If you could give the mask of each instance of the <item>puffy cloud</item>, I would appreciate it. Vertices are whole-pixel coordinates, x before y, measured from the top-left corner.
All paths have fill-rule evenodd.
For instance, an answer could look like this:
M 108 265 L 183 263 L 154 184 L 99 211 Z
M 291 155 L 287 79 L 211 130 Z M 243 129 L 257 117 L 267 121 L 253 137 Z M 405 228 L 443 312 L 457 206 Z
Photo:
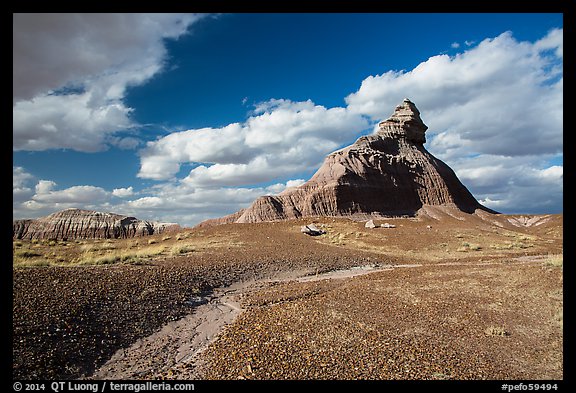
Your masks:
M 130 117 L 132 109 L 126 106 L 123 101 L 127 87 L 143 84 L 163 68 L 166 55 L 164 39 L 176 39 L 186 32 L 189 26 L 202 16 L 188 14 L 36 14 L 13 14 L 13 118 L 14 150 L 43 150 L 57 148 L 65 148 L 88 152 L 103 150 L 107 145 L 107 136 L 134 125 Z
M 15 178 L 14 182 L 19 184 L 18 188 L 14 188 L 13 214 L 14 218 L 33 218 L 49 214 L 59 210 L 74 207 L 80 207 L 88 209 L 95 209 L 108 203 L 111 193 L 100 187 L 85 185 L 74 186 L 63 189 L 58 189 L 55 181 L 42 179 L 38 180 L 32 190 L 31 184 L 34 178 L 31 174 L 25 172 L 23 168 L 15 166 L 14 171 Z
M 429 58 L 410 71 L 390 71 L 364 79 L 359 90 L 345 98 L 350 111 L 371 116 L 375 120 L 386 119 L 391 113 L 391 109 L 406 97 L 416 103 L 422 114 L 423 120 L 429 127 L 429 148 L 446 158 L 466 155 L 473 151 L 480 154 L 510 155 L 553 154 L 562 151 L 563 103 L 562 57 L 562 29 L 556 29 L 549 32 L 547 36 L 533 43 L 516 41 L 510 32 L 506 32 L 495 38 L 489 38 L 455 56 L 440 55 Z
M 317 105 L 310 101 L 298 102 L 287 100 L 271 100 L 257 105 L 252 115 L 242 124 L 236 123 L 220 128 L 206 128 L 172 133 L 156 141 L 148 142 L 146 148 L 140 152 L 141 162 L 139 177 L 160 180 L 172 179 L 179 171 L 181 164 L 187 163 L 198 164 L 184 180 L 190 184 L 206 186 L 245 185 L 266 182 L 274 179 L 317 168 L 325 156 L 344 142 L 354 138 L 369 125 L 366 119 L 357 114 L 352 114 L 344 108 L 327 108 Z
M 157 197 L 144 197 L 131 201 L 129 201 L 127 205 L 133 208 L 138 209 L 145 209 L 156 208 L 163 205 L 163 201 L 161 198 Z
M 558 58 L 563 58 L 563 29 L 556 28 L 551 30 L 546 36 L 539 40 L 534 44 L 535 49 L 539 51 L 554 50 L 555 54 Z
M 209 163 L 245 163 L 249 161 L 256 151 L 244 145 L 243 130 L 241 124 L 235 123 L 222 128 L 206 128 L 172 133 L 156 141 L 148 142 L 146 148 L 141 151 L 141 167 L 138 177 L 160 180 L 171 178 L 178 172 L 182 163 L 198 162 Z
M 15 104 L 13 110 L 13 145 L 16 150 L 29 150 L 36 151 L 57 148 L 67 148 L 87 152 L 99 151 L 104 149 L 106 136 L 131 125 L 128 115 L 132 111 L 120 102 L 110 102 L 105 106 L 91 107 L 88 102 L 91 98 L 91 93 L 83 93 L 85 94 L 56 96 L 52 95 L 40 96 L 28 101 L 20 101 Z
M 274 184 L 267 187 L 266 188 L 267 191 L 274 195 L 278 194 L 289 188 L 292 188 L 297 187 L 305 183 L 307 181 L 303 179 L 296 179 L 294 180 L 290 180 L 285 183 L 286 184 L 280 183 Z
M 134 194 L 133 187 L 131 186 L 126 188 L 121 188 L 113 189 L 112 194 L 114 196 L 122 198 L 131 196 Z
M 34 176 L 27 172 L 24 168 L 20 167 L 13 166 L 13 202 L 18 203 L 26 200 L 32 196 L 34 192 L 30 184 L 34 178 Z
M 284 183 L 278 183 L 265 187 L 197 187 L 183 180 L 165 182 L 135 193 L 133 187 L 119 188 L 108 191 L 100 187 L 85 185 L 59 189 L 56 182 L 44 179 L 36 181 L 34 176 L 21 167 L 14 167 L 14 196 L 21 195 L 18 199 L 14 198 L 13 209 L 13 219 L 26 218 L 35 218 L 47 215 L 59 210 L 75 207 L 99 211 L 113 212 L 137 217 L 141 219 L 168 222 L 175 222 L 185 226 L 192 226 L 206 219 L 230 214 L 248 206 L 259 196 L 277 194 L 289 187 L 293 187 L 304 183 L 303 179 L 291 180 Z
M 473 158 L 461 158 L 454 163 L 453 167 L 459 178 L 482 203 L 491 208 L 508 213 L 561 213 L 563 206 L 563 166 L 557 165 L 549 165 L 543 157 L 519 156 L 513 157 L 507 156 L 481 155 Z
M 85 185 L 81 186 L 75 186 L 60 190 L 55 190 L 56 184 L 54 181 L 40 180 L 36 186 L 35 194 L 32 199 L 37 202 L 41 203 L 60 204 L 91 204 L 106 200 L 108 197 L 109 193 L 99 187 Z
M 303 179 L 274 184 L 267 187 L 195 187 L 184 181 L 172 181 L 159 184 L 143 192 L 146 196 L 112 205 L 106 205 L 106 209 L 144 219 L 178 223 L 185 226 L 192 226 L 206 219 L 227 215 L 247 207 L 257 198 L 263 195 L 271 195 L 279 193 L 288 187 L 292 187 L 303 183 Z

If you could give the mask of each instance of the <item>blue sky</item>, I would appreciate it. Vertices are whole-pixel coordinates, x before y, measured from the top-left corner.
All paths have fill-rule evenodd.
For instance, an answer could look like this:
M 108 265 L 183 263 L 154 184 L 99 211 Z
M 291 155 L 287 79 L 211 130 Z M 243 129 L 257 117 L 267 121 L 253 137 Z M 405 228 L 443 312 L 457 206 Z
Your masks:
M 142 218 L 190 225 L 242 209 L 260 195 L 276 193 L 307 180 L 321 164 L 325 155 L 369 133 L 407 96 L 417 105 L 428 128 L 426 148 L 453 168 L 461 180 L 482 204 L 504 213 L 546 214 L 563 212 L 563 14 L 517 14 L 314 14 L 14 14 L 13 32 L 13 218 L 33 218 L 71 207 L 117 212 Z

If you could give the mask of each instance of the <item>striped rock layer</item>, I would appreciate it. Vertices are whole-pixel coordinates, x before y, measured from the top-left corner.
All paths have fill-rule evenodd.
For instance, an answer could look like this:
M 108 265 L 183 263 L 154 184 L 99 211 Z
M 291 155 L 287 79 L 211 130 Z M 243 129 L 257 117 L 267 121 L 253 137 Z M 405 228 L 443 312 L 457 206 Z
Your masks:
M 152 235 L 179 228 L 178 224 L 168 223 L 162 223 L 140 220 L 136 218 L 117 214 L 77 209 L 66 209 L 41 218 L 35 219 L 13 220 L 13 239 L 43 239 L 66 240 L 71 239 L 124 238 Z

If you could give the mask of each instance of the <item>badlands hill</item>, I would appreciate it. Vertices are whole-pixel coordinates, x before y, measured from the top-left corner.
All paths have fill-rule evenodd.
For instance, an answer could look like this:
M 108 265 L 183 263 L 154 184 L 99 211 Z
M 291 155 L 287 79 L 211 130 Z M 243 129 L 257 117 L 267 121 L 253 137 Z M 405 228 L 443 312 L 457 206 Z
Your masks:
M 406 99 L 396 107 L 391 117 L 381 122 L 377 133 L 359 138 L 354 144 L 334 152 L 327 156 L 323 164 L 310 180 L 299 187 L 288 189 L 276 196 L 261 196 L 248 208 L 221 218 L 205 221 L 201 226 L 235 222 L 244 223 L 285 220 L 303 217 L 326 216 L 336 217 L 341 216 L 362 219 L 401 216 L 415 216 L 424 206 L 443 206 L 470 213 L 480 210 L 496 213 L 480 204 L 460 181 L 450 167 L 427 151 L 424 146 L 427 127 L 420 117 L 420 112 L 410 100 Z
M 111 239 L 126 238 L 152 235 L 179 228 L 178 224 L 147 221 L 128 216 L 105 212 L 101 212 L 73 208 L 64 210 L 36 219 L 13 220 L 13 239 L 48 239 L 61 240 L 87 238 L 95 239 L 100 238 Z

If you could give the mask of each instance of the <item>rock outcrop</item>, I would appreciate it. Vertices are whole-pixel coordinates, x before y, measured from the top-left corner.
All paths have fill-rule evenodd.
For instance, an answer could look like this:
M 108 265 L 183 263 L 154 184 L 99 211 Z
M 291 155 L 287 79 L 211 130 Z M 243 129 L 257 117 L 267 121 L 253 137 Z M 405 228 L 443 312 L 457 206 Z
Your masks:
M 471 214 L 478 209 L 496 213 L 480 204 L 459 180 L 452 169 L 424 149 L 426 127 L 416 106 L 406 98 L 395 110 L 391 117 L 381 122 L 377 133 L 361 137 L 353 144 L 328 155 L 323 164 L 310 180 L 299 187 L 288 189 L 275 196 L 261 196 L 249 207 L 231 215 L 208 221 L 202 225 L 210 225 L 234 222 L 243 223 L 282 220 L 313 216 L 348 216 L 356 219 L 401 216 L 415 216 L 423 206 L 448 206 Z
M 51 239 L 58 240 L 98 238 L 127 238 L 152 235 L 181 228 L 175 223 L 164 223 L 140 220 L 136 218 L 117 214 L 77 209 L 73 208 L 64 210 L 36 219 L 13 220 L 13 239 Z
M 311 236 L 317 236 L 325 234 L 327 232 L 317 227 L 313 224 L 310 224 L 308 225 L 301 226 L 301 232 Z

